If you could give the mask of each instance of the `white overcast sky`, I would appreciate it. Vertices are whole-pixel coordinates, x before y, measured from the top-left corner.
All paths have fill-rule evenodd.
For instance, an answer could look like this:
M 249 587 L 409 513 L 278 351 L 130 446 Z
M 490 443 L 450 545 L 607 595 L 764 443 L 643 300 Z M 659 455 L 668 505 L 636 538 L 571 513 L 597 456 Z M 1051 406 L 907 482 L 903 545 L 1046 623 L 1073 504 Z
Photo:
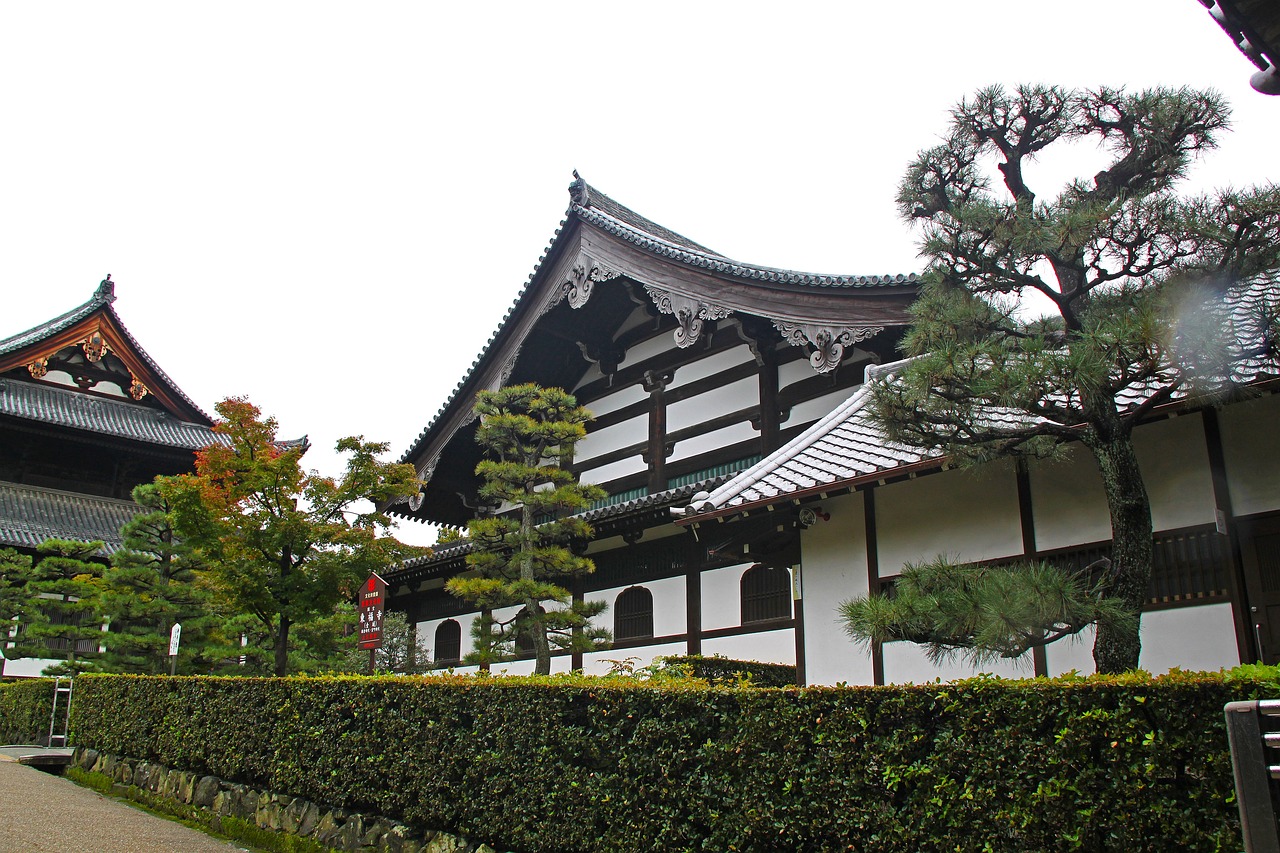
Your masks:
M 937 141 L 953 103 L 988 83 L 1213 87 L 1231 101 L 1236 129 L 1194 174 L 1203 187 L 1267 182 L 1277 178 L 1280 100 L 1249 89 L 1251 67 L 1195 0 L 1078 0 L 1069 4 L 1003 0 L 888 2 L 687 2 L 640 3 L 19 2 L 0 4 L 0 266 L 4 294 L 0 338 L 19 332 L 88 300 L 103 275 L 113 274 L 122 320 L 155 360 L 207 412 L 224 396 L 245 395 L 279 420 L 282 436 L 310 435 L 309 466 L 336 475 L 335 440 L 351 433 L 389 442 L 398 458 L 447 399 L 532 271 L 563 215 L 573 168 L 602 191 L 659 223 L 740 261 L 820 273 L 889 274 L 918 270 L 913 234 L 895 216 L 895 183 L 916 151 Z

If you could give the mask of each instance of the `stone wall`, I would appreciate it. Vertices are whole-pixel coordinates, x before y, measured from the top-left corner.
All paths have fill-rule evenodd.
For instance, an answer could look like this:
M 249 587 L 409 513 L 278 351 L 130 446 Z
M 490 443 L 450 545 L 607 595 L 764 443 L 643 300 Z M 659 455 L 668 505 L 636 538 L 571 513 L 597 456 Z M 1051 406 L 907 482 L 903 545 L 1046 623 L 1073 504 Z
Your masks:
M 290 795 L 227 782 L 211 775 L 200 776 L 187 771 L 170 769 L 158 764 L 101 754 L 93 749 L 80 747 L 75 750 L 72 763 L 81 769 L 108 776 L 127 797 L 129 786 L 208 812 L 210 828 L 220 832 L 222 817 L 231 817 L 254 824 L 262 829 L 301 836 L 340 851 L 377 851 L 381 853 L 496 853 L 489 845 L 472 843 L 463 838 L 445 832 L 421 831 L 378 815 L 367 815 L 343 809 L 333 809 Z

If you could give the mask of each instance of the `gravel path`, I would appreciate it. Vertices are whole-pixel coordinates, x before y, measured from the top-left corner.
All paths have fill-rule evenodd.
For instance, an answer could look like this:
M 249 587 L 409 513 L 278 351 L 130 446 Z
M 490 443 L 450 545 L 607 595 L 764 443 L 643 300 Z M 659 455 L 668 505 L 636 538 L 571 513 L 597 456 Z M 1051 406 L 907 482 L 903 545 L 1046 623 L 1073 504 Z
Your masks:
M 214 838 L 183 825 L 160 818 L 103 796 L 91 790 L 33 768 L 0 760 L 0 851 L 10 853 L 170 853 L 229 853 L 246 849 Z

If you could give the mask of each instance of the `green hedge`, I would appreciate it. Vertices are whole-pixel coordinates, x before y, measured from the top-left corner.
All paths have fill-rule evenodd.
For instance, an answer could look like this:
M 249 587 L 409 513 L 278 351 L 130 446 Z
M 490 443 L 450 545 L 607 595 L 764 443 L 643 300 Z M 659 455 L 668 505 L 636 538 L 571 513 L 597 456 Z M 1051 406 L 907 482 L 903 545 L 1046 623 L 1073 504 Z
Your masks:
M 0 683 L 0 744 L 45 744 L 48 738 L 53 696 L 53 681 L 49 679 L 25 679 Z
M 775 689 L 737 689 L 568 678 L 530 679 L 476 677 L 247 679 L 86 676 L 78 680 L 73 724 L 77 744 L 278 790 L 330 805 L 380 813 L 428 828 L 446 829 L 514 851 L 787 851 L 842 850 L 1139 851 L 1240 849 L 1240 838 L 1222 709 L 1227 700 L 1279 695 L 1273 670 L 1237 676 L 1174 673 L 1168 676 L 1012 681 L 981 679 L 914 687 Z
M 692 677 L 704 679 L 714 684 L 734 684 L 748 679 L 752 687 L 782 687 L 795 686 L 797 679 L 797 666 L 738 660 L 717 656 L 684 655 L 662 657 L 662 664 L 666 669 L 685 670 Z

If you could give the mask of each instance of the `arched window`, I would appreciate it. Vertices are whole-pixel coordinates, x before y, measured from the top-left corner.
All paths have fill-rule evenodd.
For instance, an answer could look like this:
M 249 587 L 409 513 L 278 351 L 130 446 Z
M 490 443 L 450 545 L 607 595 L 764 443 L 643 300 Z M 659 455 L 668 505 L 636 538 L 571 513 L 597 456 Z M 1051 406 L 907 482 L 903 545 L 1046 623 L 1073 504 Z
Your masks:
M 459 663 L 461 658 L 461 634 L 460 625 L 456 620 L 450 619 L 439 624 L 436 629 L 435 634 L 434 660 L 436 664 L 447 665 Z
M 743 624 L 792 618 L 791 602 L 790 575 L 786 569 L 757 564 L 748 569 L 743 575 L 741 581 L 741 617 Z
M 619 594 L 614 605 L 614 640 L 649 638 L 653 636 L 654 613 L 652 593 L 644 587 L 633 586 Z

